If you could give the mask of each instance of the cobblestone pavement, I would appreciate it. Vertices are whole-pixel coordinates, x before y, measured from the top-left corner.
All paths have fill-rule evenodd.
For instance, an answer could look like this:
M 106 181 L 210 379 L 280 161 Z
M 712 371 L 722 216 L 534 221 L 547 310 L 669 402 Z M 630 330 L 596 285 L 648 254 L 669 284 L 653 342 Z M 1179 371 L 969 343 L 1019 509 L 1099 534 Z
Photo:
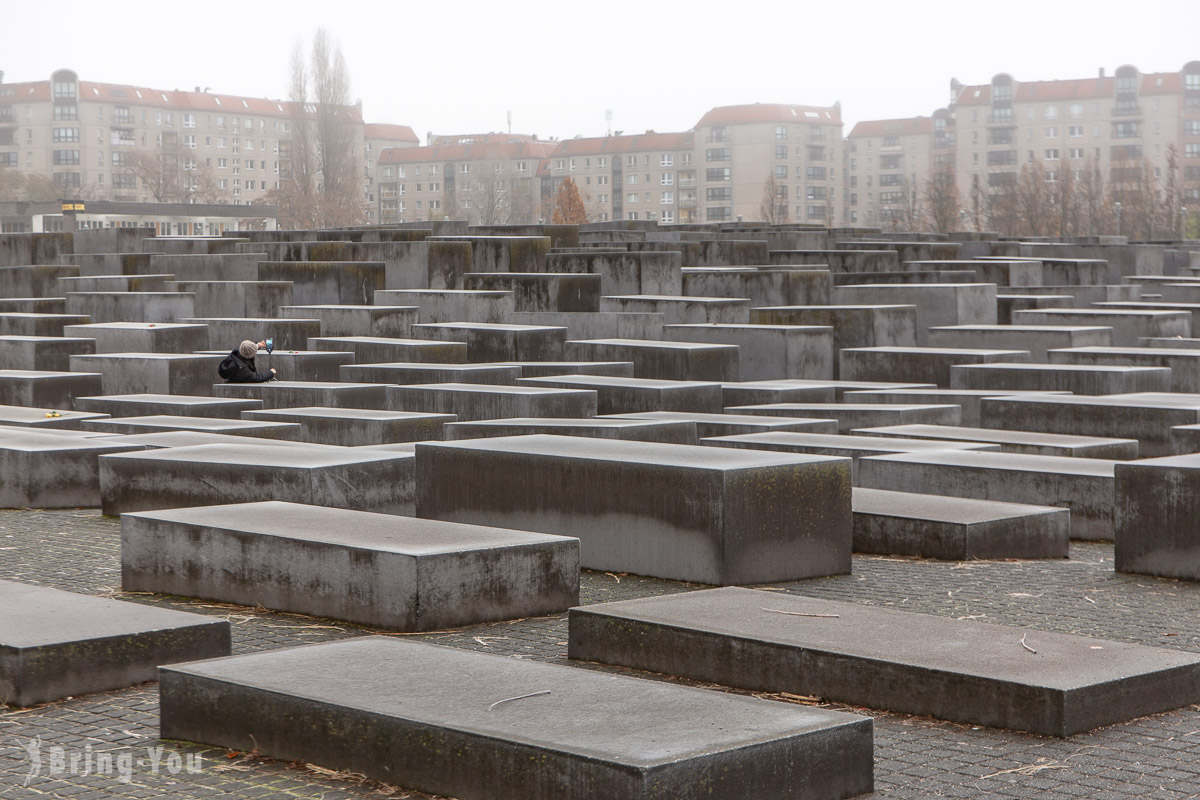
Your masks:
M 310 765 L 294 764 L 157 739 L 157 686 L 151 685 L 67 700 L 27 710 L 0 711 L 0 798 L 48 797 L 90 798 L 427 798 L 431 795 L 368 782 Z M 862 709 L 875 719 L 875 798 L 1086 798 L 1090 800 L 1200 797 L 1200 706 L 1192 706 L 1062 740 Z M 856 555 L 852 575 L 763 587 L 787 592 L 1050 631 L 1081 634 L 1168 648 L 1200 652 L 1200 585 L 1113 574 L 1111 544 L 1074 543 L 1069 561 L 942 562 Z M 0 511 L 0 578 L 125 599 L 224 617 L 233 623 L 235 654 L 370 634 L 369 629 L 343 623 L 204 602 L 119 592 L 119 523 L 88 509 L 71 511 Z M 457 647 L 566 664 L 567 617 L 560 615 L 408 637 Z M 696 585 L 587 571 L 581 580 L 583 604 L 689 590 Z M 56 770 L 50 759 L 53 746 L 82 758 L 78 770 Z M 95 764 L 124 755 L 130 768 L 82 772 L 89 753 Z M 32 777 L 27 744 L 40 741 L 41 773 Z

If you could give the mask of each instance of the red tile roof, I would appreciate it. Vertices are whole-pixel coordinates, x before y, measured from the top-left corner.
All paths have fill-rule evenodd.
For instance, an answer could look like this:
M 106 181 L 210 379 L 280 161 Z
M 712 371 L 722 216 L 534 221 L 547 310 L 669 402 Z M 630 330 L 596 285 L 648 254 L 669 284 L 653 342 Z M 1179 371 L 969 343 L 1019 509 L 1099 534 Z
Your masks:
M 41 82 L 12 83 L 0 84 L 0 103 L 36 100 L 50 100 L 50 81 Z
M 538 136 L 530 134 L 519 134 L 490 132 L 477 134 L 443 135 L 432 135 L 429 145 L 476 144 L 485 144 L 511 142 L 531 142 L 538 141 Z
M 776 104 L 748 104 L 713 108 L 702 117 L 696 127 L 716 125 L 779 122 L 808 122 L 834 124 L 841 124 L 840 108 Z
M 413 142 L 419 144 L 420 140 L 413 129 L 409 126 L 383 123 L 372 123 L 364 125 L 364 139 L 371 140 L 387 140 Z
M 487 160 L 499 158 L 510 159 L 530 158 L 530 159 L 547 157 L 555 147 L 555 142 L 505 142 L 479 145 L 442 145 L 400 148 L 387 148 L 381 151 L 378 161 L 380 164 L 437 161 Z
M 586 155 L 602 155 L 612 153 L 624 153 L 636 151 L 692 149 L 695 135 L 691 132 L 665 133 L 648 132 L 644 134 L 570 139 L 559 142 L 552 156 L 559 157 Z
M 912 118 L 880 120 L 864 121 L 857 123 L 850 133 L 848 138 L 894 135 L 933 134 L 932 118 L 920 116 Z
M 1014 101 L 1025 103 L 1031 102 L 1082 101 L 1113 97 L 1115 93 L 1115 78 L 1111 76 L 1078 79 L 1018 82 L 1014 80 Z M 1139 94 L 1176 94 L 1182 92 L 1182 81 L 1179 73 L 1150 73 L 1139 76 Z M 957 105 L 989 105 L 991 101 L 991 85 L 963 87 L 958 96 Z

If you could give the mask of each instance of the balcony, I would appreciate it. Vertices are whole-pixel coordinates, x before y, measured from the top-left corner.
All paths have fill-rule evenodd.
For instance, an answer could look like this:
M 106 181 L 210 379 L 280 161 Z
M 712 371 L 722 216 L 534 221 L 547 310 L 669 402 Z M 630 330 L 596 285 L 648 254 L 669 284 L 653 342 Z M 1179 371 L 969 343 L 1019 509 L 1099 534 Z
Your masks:
M 131 128 L 135 126 L 133 115 L 115 115 L 110 124 L 110 128 Z
M 679 208 L 695 208 L 697 204 L 697 200 L 693 197 L 694 198 L 680 198 L 678 202 Z
M 692 189 L 696 188 L 697 182 L 695 178 L 680 178 L 678 181 L 679 188 L 684 189 Z
M 1141 106 L 1135 103 L 1119 103 L 1113 107 L 1112 115 L 1115 117 L 1139 117 L 1143 116 L 1143 111 Z

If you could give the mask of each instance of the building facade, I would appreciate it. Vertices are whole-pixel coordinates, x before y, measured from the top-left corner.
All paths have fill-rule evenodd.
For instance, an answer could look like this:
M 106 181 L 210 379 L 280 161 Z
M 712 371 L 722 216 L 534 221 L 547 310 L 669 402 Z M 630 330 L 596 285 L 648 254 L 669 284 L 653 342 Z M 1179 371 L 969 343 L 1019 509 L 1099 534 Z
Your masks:
M 870 121 L 857 123 L 848 136 L 845 149 L 846 179 L 842 200 L 844 221 L 848 224 L 860 224 L 911 230 L 919 226 L 923 215 L 924 181 L 931 175 L 933 166 L 933 120 L 929 116 L 912 118 Z

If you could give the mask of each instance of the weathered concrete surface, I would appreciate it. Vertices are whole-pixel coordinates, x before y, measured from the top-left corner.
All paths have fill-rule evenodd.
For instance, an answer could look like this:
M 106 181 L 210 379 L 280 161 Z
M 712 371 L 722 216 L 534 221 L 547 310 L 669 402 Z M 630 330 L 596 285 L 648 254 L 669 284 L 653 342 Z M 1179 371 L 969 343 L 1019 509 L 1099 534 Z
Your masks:
M 733 414 L 727 413 L 713 414 L 690 412 L 651 411 L 614 415 L 613 418 L 671 421 L 685 421 L 694 424 L 700 438 L 775 431 L 791 431 L 835 434 L 838 429 L 837 420 L 786 416 L 774 416 L 751 414 Z
M 741 378 L 746 381 L 788 379 L 832 379 L 834 374 L 835 352 L 833 348 L 834 329 L 822 326 L 689 324 L 664 326 L 663 338 L 669 340 L 734 345 L 740 348 L 739 361 Z
M 149 416 L 111 417 L 83 422 L 80 427 L 85 431 L 130 435 L 168 431 L 194 431 L 246 437 L 295 441 L 301 437 L 302 429 L 299 424 L 284 422 L 269 422 L 188 416 L 150 415 Z
M 100 353 L 70 356 L 71 371 L 82 373 L 95 373 L 101 376 L 103 394 L 164 394 L 201 395 L 210 393 L 214 382 L 219 380 L 218 367 L 224 355 L 201 355 L 174 353 L 121 352 L 117 353 Z
M 1114 567 L 1116 571 L 1195 581 L 1200 578 L 1200 453 L 1151 459 L 1116 465 L 1114 524 L 1115 530 L 1115 556 Z
M 722 413 L 722 391 L 720 383 L 685 381 L 676 381 L 585 375 L 560 375 L 517 379 L 520 386 L 591 390 L 597 392 L 597 414 L 608 415 L 653 411 L 676 411 L 710 413 Z
M 510 418 L 448 423 L 444 429 L 446 441 L 482 438 L 542 434 L 565 436 L 580 436 L 607 439 L 693 445 L 699 444 L 695 423 L 688 421 L 668 421 L 612 418 L 608 419 L 600 418 L 582 419 L 574 418 Z
M 537 435 L 417 445 L 417 516 L 578 536 L 581 541 L 581 563 L 585 568 L 627 572 L 708 583 L 752 583 L 848 572 L 850 560 L 850 463 L 845 459 L 658 444 Z
M 526 417 L 586 418 L 595 416 L 597 408 L 597 393 L 592 390 L 543 387 L 472 384 L 416 384 L 386 387 L 387 408 L 400 411 L 454 414 L 461 421 Z
M 767 692 L 786 692 L 917 715 L 929 715 L 967 724 L 997 726 L 1063 737 L 1194 702 L 1200 695 L 1200 655 L 1070 635 L 909 613 L 864 605 L 746 589 L 726 588 L 586 606 L 570 611 L 570 656 Z
M 915 424 L 857 429 L 852 433 L 873 436 L 897 436 L 909 438 L 996 443 L 1003 452 L 1072 457 L 1086 457 L 1117 460 L 1133 460 L 1138 458 L 1138 444 L 1136 440 L 1032 432 L 971 427 Z
M 463 800 L 529 800 L 534 797 L 579 800 L 725 800 L 800 797 L 824 800 L 849 797 L 872 790 L 872 722 L 864 717 L 463 650 L 375 637 L 253 654 L 162 669 L 160 677 L 161 736 L 245 750 L 257 748 L 265 755 L 285 760 L 297 759 Z M 316 726 L 294 724 L 299 718 L 321 720 Z
M 257 399 L 240 399 L 203 396 L 188 396 L 145 394 L 76 397 L 75 411 L 108 414 L 115 417 L 159 415 L 214 417 L 236 419 L 241 411 L 262 408 L 262 401 Z
M 317 407 L 292 407 L 242 411 L 241 416 L 245 420 L 286 422 L 298 424 L 302 430 L 298 438 L 305 442 L 341 446 L 361 446 L 441 439 L 444 424 L 455 421 L 456 415 L 368 409 Z
M 261 383 L 222 383 L 213 385 L 213 393 L 216 397 L 260 400 L 262 408 L 318 407 L 372 409 L 388 409 L 387 385 L 337 382 L 293 381 L 277 380 Z
M 758 405 L 727 407 L 726 412 L 741 414 L 805 417 L 811 419 L 835 419 L 838 423 L 838 433 L 847 433 L 856 428 L 904 424 L 935 424 L 960 425 L 961 415 L 960 406 L 931 404 L 913 405 L 908 404 L 826 403 L 775 403 Z
M 1069 550 L 1070 514 L 1069 509 L 862 488 L 854 488 L 852 498 L 854 517 L 854 552 L 953 560 L 1067 558 Z
M 14 428 L 0 434 L 0 508 L 50 508 L 95 507 L 101 503 L 98 458 L 102 455 L 137 451 L 142 448 L 114 439 L 88 439 L 80 435 L 63 436 L 64 431 L 42 431 Z
M 1016 391 L 1064 391 L 1079 395 L 1104 395 L 1137 392 L 1166 392 L 1172 389 L 1172 369 L 1165 367 L 1083 364 L 988 363 L 956 365 L 950 368 L 950 384 L 952 388 L 995 390 L 999 392 Z
M 397 514 L 413 513 L 412 455 L 317 445 L 246 444 L 215 444 L 170 448 L 102 457 L 99 471 L 103 513 L 113 516 L 124 512 L 266 500 L 275 500 Z
M 0 702 L 26 707 L 89 693 L 124 688 L 156 679 L 158 665 L 224 656 L 230 653 L 230 623 L 225 620 L 129 602 L 0 580 L 0 605 L 6 610 L 0 619 Z
M 166 353 L 189 353 L 209 349 L 209 337 L 207 324 L 116 322 L 64 326 L 64 335 L 95 339 L 95 353 L 123 352 Z M 238 343 L 233 341 L 226 353 Z
M 565 342 L 564 357 L 575 360 L 626 361 L 634 363 L 634 376 L 640 378 L 689 381 L 736 381 L 740 379 L 739 348 L 734 345 L 718 345 L 697 343 L 623 339 L 604 339 L 571 341 Z
M 952 367 L 957 365 L 1002 362 L 1027 362 L 1031 356 L 1028 351 L 978 349 L 966 348 L 902 347 L 845 348 L 839 353 L 840 367 L 839 374 L 842 379 L 887 382 L 920 381 L 946 388 L 951 386 Z
M 75 398 L 102 393 L 102 388 L 100 373 L 60 371 L 0 369 L 0 404 L 66 410 L 73 409 Z
M 498 620 L 538 616 L 560 612 L 579 602 L 578 540 L 565 537 L 291 503 L 272 501 L 124 514 L 121 521 L 122 589 L 194 597 L 348 621 L 400 631 L 425 631 Z
M 1111 540 L 1113 536 L 1113 477 L 1116 461 L 1092 458 L 1070 458 L 994 452 L 960 451 L 937 451 L 865 457 L 859 460 L 859 480 L 862 487 L 1069 508 L 1071 512 L 1071 538 L 1085 540 Z
M 63 371 L 70 371 L 70 356 L 95 353 L 96 343 L 94 339 L 67 336 L 59 337 L 27 336 L 0 336 L 0 369 Z

